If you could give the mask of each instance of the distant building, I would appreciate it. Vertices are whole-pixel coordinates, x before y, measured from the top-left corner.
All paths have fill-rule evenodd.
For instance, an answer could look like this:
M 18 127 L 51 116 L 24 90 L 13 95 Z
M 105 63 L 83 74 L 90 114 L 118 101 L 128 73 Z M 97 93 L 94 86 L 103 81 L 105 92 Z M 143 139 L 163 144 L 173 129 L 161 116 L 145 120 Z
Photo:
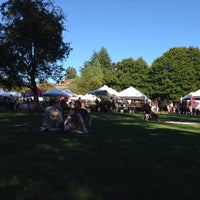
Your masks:
M 63 81 L 59 81 L 59 82 L 55 84 L 55 88 L 57 88 L 61 90 L 69 89 L 69 88 L 71 84 L 74 80 L 75 79 L 67 79 Z

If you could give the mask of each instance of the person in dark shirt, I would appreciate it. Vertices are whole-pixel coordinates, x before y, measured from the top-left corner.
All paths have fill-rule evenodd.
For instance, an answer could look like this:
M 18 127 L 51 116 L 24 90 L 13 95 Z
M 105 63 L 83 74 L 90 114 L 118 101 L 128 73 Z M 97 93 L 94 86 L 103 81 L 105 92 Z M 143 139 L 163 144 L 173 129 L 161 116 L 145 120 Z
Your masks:
M 151 105 L 150 107 L 149 103 L 145 103 L 143 107 L 144 112 L 145 116 L 144 119 L 145 121 L 149 121 L 150 119 L 151 109 Z
M 64 131 L 69 131 L 81 133 L 87 133 L 89 128 L 91 127 L 91 117 L 89 112 L 85 109 L 81 107 L 81 103 L 78 99 L 74 104 L 74 108 L 71 108 L 70 112 L 69 113 L 66 121 L 64 125 Z

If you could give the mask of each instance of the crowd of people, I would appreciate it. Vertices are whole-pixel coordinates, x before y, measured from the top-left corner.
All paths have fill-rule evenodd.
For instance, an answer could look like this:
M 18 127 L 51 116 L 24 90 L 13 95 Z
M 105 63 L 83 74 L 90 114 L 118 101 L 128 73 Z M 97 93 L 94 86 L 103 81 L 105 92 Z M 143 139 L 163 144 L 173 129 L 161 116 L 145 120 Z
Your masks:
M 152 119 L 159 121 L 159 118 L 157 114 L 161 109 L 159 105 L 152 102 L 147 103 L 143 102 L 142 103 L 134 100 L 128 101 L 121 99 L 116 99 L 112 98 L 104 98 L 100 99 L 100 101 L 96 99 L 95 103 L 86 107 L 85 102 L 80 99 L 72 101 L 61 100 L 57 101 L 50 102 L 47 104 L 43 105 L 44 101 L 42 104 L 39 104 L 39 110 L 41 113 L 43 118 L 42 125 L 40 128 L 40 131 L 59 131 L 63 133 L 73 132 L 80 133 L 86 133 L 90 130 L 91 126 L 91 110 L 95 111 L 106 112 L 121 112 L 121 110 L 124 112 L 129 112 L 133 110 L 133 112 L 137 111 L 137 107 L 139 112 L 144 112 L 144 121 L 149 121 Z M 166 110 L 170 113 L 186 114 L 197 115 L 200 113 L 200 103 L 195 100 L 187 102 L 187 101 L 172 103 L 166 106 Z M 4 97 L 0 105 L 4 107 L 8 109 L 16 110 L 19 106 L 19 109 L 23 108 L 23 105 L 28 105 L 29 109 L 33 103 L 35 110 L 35 105 L 33 100 L 22 100 L 21 103 L 18 100 L 11 96 L 7 97 Z
M 0 107 L 5 108 L 3 109 L 16 110 L 19 105 L 18 99 L 13 97 L 12 95 L 8 96 L 2 96 L 0 100 Z
M 170 102 L 169 106 L 168 104 L 167 107 L 167 111 L 170 113 L 184 114 L 189 115 L 199 115 L 200 113 L 200 102 L 193 99 L 194 100 L 180 102 Z
M 89 111 L 85 108 L 83 108 L 80 100 L 76 100 L 73 104 L 71 104 L 67 114 L 68 115 L 64 116 L 62 110 L 63 108 L 60 107 L 60 105 L 51 105 L 47 107 L 46 108 L 44 112 L 43 121 L 41 129 L 41 131 L 56 131 L 58 130 L 64 133 L 69 132 L 83 133 L 87 133 L 89 130 L 91 126 L 91 116 Z

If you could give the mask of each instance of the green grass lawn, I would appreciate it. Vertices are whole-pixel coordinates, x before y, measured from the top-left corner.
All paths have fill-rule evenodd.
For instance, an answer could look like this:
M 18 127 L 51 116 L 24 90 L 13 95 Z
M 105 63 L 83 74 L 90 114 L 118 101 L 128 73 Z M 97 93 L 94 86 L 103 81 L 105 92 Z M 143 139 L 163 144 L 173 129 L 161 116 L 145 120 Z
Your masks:
M 80 134 L 41 133 L 36 130 L 42 123 L 42 118 L 38 114 L 30 112 L 12 112 L 0 111 L 0 199 L 5 200 L 115 200 L 200 200 L 200 194 L 199 185 L 200 181 L 200 124 L 194 125 L 166 124 L 165 121 L 195 121 L 200 122 L 200 116 L 191 116 L 171 114 L 164 114 L 160 115 L 160 121 L 143 122 L 143 114 L 107 113 L 92 113 L 93 123 L 92 127 L 89 133 L 84 135 Z

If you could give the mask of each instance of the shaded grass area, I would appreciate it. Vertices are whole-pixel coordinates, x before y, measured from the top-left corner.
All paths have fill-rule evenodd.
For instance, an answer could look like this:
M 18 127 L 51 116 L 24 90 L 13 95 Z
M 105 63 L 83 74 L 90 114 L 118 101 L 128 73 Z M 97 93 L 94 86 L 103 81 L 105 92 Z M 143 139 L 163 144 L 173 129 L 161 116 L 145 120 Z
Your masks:
M 143 200 L 152 199 L 157 200 L 178 199 L 199 200 L 200 196 L 199 186 L 200 172 L 200 125 L 195 125 L 165 124 L 164 122 L 168 120 L 185 121 L 196 121 L 200 122 L 200 116 L 172 115 L 160 115 L 160 122 L 154 121 L 144 123 L 142 114 L 107 113 L 92 113 L 93 125 L 89 133 L 85 135 L 77 134 L 43 133 L 39 133 L 35 128 L 39 127 L 42 121 L 41 117 L 34 113 L 22 112 L 8 112 L 0 111 L 0 195 L 1 199 L 30 200 L 51 200 L 55 199 L 62 200 L 66 199 L 75 200 L 109 200 L 113 199 L 118 200 Z

